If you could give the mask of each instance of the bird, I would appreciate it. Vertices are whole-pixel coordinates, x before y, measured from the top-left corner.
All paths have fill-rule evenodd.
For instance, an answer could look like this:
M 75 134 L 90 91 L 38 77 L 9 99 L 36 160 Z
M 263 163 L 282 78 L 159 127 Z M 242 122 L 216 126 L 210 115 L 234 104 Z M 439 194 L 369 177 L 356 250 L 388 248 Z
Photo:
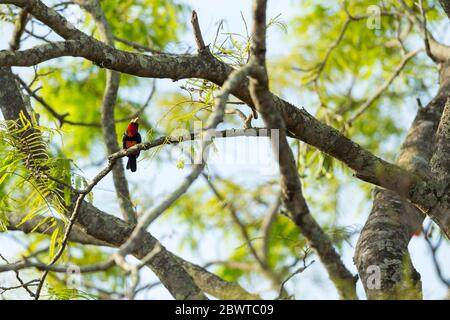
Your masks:
M 137 118 L 132 119 L 128 125 L 126 130 L 123 135 L 122 139 L 123 149 L 125 150 L 133 146 L 142 142 L 141 136 L 138 131 L 139 125 L 139 117 L 135 117 Z M 137 159 L 140 153 L 139 150 L 137 153 L 133 154 L 127 156 L 128 158 L 126 169 L 130 169 L 134 173 L 137 169 Z

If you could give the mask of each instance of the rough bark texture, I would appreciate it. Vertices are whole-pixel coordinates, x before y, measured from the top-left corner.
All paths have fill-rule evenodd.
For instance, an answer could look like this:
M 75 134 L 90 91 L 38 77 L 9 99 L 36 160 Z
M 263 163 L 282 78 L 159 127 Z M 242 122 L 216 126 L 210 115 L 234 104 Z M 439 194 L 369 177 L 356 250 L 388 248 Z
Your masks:
M 175 259 L 191 276 L 199 288 L 203 291 L 219 299 L 231 300 L 240 299 L 249 300 L 262 299 L 258 295 L 250 293 L 243 289 L 238 283 L 225 281 L 214 274 L 199 266 L 191 263 L 179 257 L 168 251 L 160 244 L 158 244 L 164 256 L 170 261 L 169 265 L 173 264 Z M 48 225 L 44 224 L 39 227 L 35 228 L 41 221 L 41 219 L 31 219 L 19 226 L 17 225 L 25 215 L 18 213 L 11 213 L 8 217 L 9 221 L 8 230 L 15 231 L 21 231 L 27 233 L 33 232 L 43 234 L 51 234 L 52 230 Z M 122 243 L 114 243 L 111 238 L 108 242 L 102 241 L 86 234 L 82 228 L 78 226 L 74 226 L 70 236 L 70 241 L 90 245 L 116 247 Z M 113 221 L 107 224 L 112 227 L 112 235 L 122 234 L 122 230 L 115 230 L 118 228 L 117 221 Z M 157 240 L 151 240 L 146 242 L 155 245 Z M 64 225 L 62 221 L 58 221 L 58 224 L 62 226 Z M 150 250 L 150 248 L 144 248 L 143 251 Z M 59 268 L 57 265 L 53 267 Z M 125 231 L 126 234 L 130 231 Z M 108 237 L 107 233 L 105 236 Z
M 152 270 L 160 279 L 163 284 L 176 299 L 201 299 L 205 297 L 192 278 L 174 258 L 164 248 L 147 263 Z M 98 240 L 103 241 L 114 246 L 119 246 L 127 240 L 133 230 L 133 226 L 128 224 L 117 218 L 109 215 L 96 208 L 87 202 L 83 202 L 82 208 L 79 217 L 78 222 L 87 235 L 91 236 Z M 5 120 L 18 120 L 20 112 L 29 117 L 29 114 L 25 107 L 23 99 L 14 77 L 14 76 L 9 68 L 0 68 L 0 105 L 0 109 Z M 153 249 L 157 241 L 148 233 L 144 233 L 139 242 L 140 244 L 133 253 L 137 258 L 142 258 Z M 71 199 L 75 199 L 78 197 L 74 194 Z
M 268 129 L 279 129 L 279 139 L 271 139 L 275 157 L 279 164 L 281 179 L 281 197 L 289 213 L 289 217 L 294 221 L 317 254 L 327 271 L 341 298 L 346 299 L 357 299 L 356 288 L 356 279 L 347 269 L 334 248 L 331 240 L 311 215 L 308 206 L 302 193 L 302 189 L 294 156 L 286 138 L 286 126 L 279 109 L 277 109 L 273 95 L 269 91 L 268 77 L 265 65 L 266 0 L 255 0 L 253 7 L 254 30 L 253 31 L 252 56 L 249 63 L 250 74 L 253 78 L 250 82 L 249 87 L 250 93 L 257 110 L 261 115 Z
M 211 56 L 191 56 L 187 55 L 174 57 L 160 55 L 151 57 L 143 55 L 116 50 L 97 41 L 89 40 L 69 41 L 40 46 L 36 48 L 17 52 L 0 51 L 0 65 L 8 66 L 17 65 L 30 66 L 45 60 L 65 55 L 82 56 L 102 66 L 123 72 L 146 77 L 181 79 L 182 78 L 201 78 L 209 80 L 219 85 L 223 84 L 233 69 Z M 300 109 L 270 93 L 270 97 L 281 114 L 288 130 L 294 137 L 314 146 L 346 164 L 355 171 L 355 175 L 363 180 L 403 194 L 415 202 L 419 202 L 425 208 L 432 207 L 437 201 L 430 189 L 433 185 L 428 185 L 423 179 L 377 157 L 356 143 L 344 136 L 337 130 L 317 120 L 304 109 Z M 248 88 L 248 81 L 245 81 L 231 93 L 252 107 L 253 103 Z
M 120 81 L 120 73 L 115 71 L 106 70 L 106 83 L 101 110 L 101 121 L 103 134 L 107 149 L 107 154 L 112 154 L 119 151 L 118 138 L 116 128 L 115 116 L 114 112 Z M 133 206 L 127 180 L 126 179 L 122 159 L 118 159 L 112 170 L 113 181 L 120 209 L 125 220 L 130 223 L 136 224 L 137 220 L 136 213 Z M 93 16 L 103 41 L 109 46 L 114 47 L 114 38 L 112 32 L 101 7 L 98 0 L 76 0 L 83 8 Z
M 440 200 L 428 213 L 431 219 L 436 222 L 442 231 L 450 238 L 447 228 L 450 223 L 450 192 L 449 188 L 450 182 L 449 176 L 450 169 L 448 159 L 450 152 L 448 144 L 449 118 L 448 112 L 449 107 L 445 106 L 444 112 L 439 124 L 439 128 L 437 134 L 437 138 L 436 145 L 432 159 L 430 164 L 431 166 L 432 175 L 437 182 L 436 193 Z M 443 65 L 440 71 L 440 80 L 445 91 L 441 98 L 441 104 L 443 105 L 447 103 L 450 95 L 450 58 Z
M 185 78 L 201 78 L 209 80 L 221 86 L 232 71 L 231 67 L 210 56 L 201 55 L 193 56 L 186 55 L 170 56 L 161 55 L 155 56 L 148 56 L 116 50 L 92 38 L 77 30 L 60 15 L 37 0 L 8 0 L 1 3 L 9 3 L 24 7 L 33 15 L 65 38 L 80 39 L 80 41 L 68 41 L 64 43 L 49 44 L 21 52 L 14 53 L 8 52 L 0 52 L 0 62 L 2 66 L 22 65 L 27 66 L 34 65 L 43 61 L 61 56 L 80 56 L 92 61 L 102 67 L 143 77 L 180 79 Z M 437 195 L 433 181 L 427 181 L 381 159 L 375 156 L 334 129 L 322 123 L 313 117 L 303 109 L 298 109 L 274 95 L 275 104 L 281 112 L 288 130 L 296 137 L 342 161 L 356 172 L 356 176 L 363 180 L 394 191 L 408 198 L 430 216 L 450 238 L 450 220 L 443 212 L 447 204 L 441 203 Z M 248 82 L 244 81 L 241 86 L 232 92 L 236 96 L 249 105 L 253 106 L 248 90 Z M 450 49 L 445 46 L 442 58 L 450 56 Z
M 396 194 L 392 192 L 375 188 L 373 208 L 358 240 L 355 255 L 355 262 L 368 299 L 422 299 L 420 276 L 412 266 L 407 247 L 411 236 L 409 222 L 405 222 L 402 218 L 410 219 L 413 215 L 416 219 L 415 224 L 420 225 L 421 216 L 415 217 L 417 210 Z M 374 271 L 373 267 L 379 268 L 379 287 L 373 281 Z
M 203 291 L 219 299 L 232 300 L 240 299 L 247 300 L 256 300 L 262 298 L 258 295 L 250 293 L 243 289 L 238 283 L 225 281 L 214 274 L 199 266 L 191 263 L 177 256 L 158 244 L 164 257 L 170 261 L 169 266 L 176 260 L 191 276 L 199 288 Z M 19 226 L 16 226 L 24 216 L 18 213 L 14 213 L 8 216 L 9 220 L 8 230 L 15 231 L 21 231 L 27 233 L 31 232 L 43 234 L 51 234 L 52 229 L 48 229 L 45 224 L 37 228 L 35 227 L 42 221 L 39 219 L 32 219 Z M 80 226 L 75 226 L 70 235 L 70 241 L 90 245 L 115 247 L 118 245 L 113 243 L 111 238 L 109 242 L 101 241 L 86 234 Z M 116 230 L 117 226 L 116 221 L 111 222 L 112 230 L 113 235 L 123 234 L 121 230 Z M 146 242 L 154 246 L 156 239 L 151 240 Z M 58 221 L 58 224 L 63 225 L 63 221 Z M 54 265 L 54 268 L 57 269 L 62 267 Z M 96 271 L 95 266 L 91 270 Z M 143 250 L 151 250 L 149 248 Z
M 376 189 L 374 193 L 374 200 L 373 207 L 359 238 L 357 245 L 354 259 L 367 295 L 369 299 L 381 299 L 422 298 L 420 276 L 414 268 L 408 253 L 408 245 L 412 236 L 421 226 L 424 216 L 417 208 L 405 199 L 390 191 Z M 398 158 L 398 165 L 411 172 L 429 173 L 429 163 L 433 153 L 434 138 L 447 98 L 450 93 L 450 69 L 448 63 L 442 66 L 440 80 L 440 88 L 437 94 L 426 107 L 418 110 L 416 117 L 401 148 Z M 372 273 L 367 271 L 369 266 L 379 266 L 381 273 L 381 288 L 368 287 Z
M 447 186 L 450 173 L 450 96 L 448 96 L 443 113 L 441 118 L 436 136 L 436 145 L 435 152 L 431 160 L 431 165 L 432 173 L 437 176 L 435 177 L 443 184 L 440 186 L 445 188 Z
M 8 230 L 17 231 L 21 231 L 27 234 L 32 232 L 35 233 L 45 234 L 50 236 L 55 229 L 51 222 L 42 223 L 42 218 L 38 217 L 34 217 L 25 221 L 21 224 L 22 219 L 26 217 L 28 213 L 12 212 L 7 213 L 8 226 Z M 103 241 L 98 240 L 95 238 L 86 234 L 78 225 L 75 225 L 72 230 L 70 234 L 69 241 L 76 242 L 82 244 L 94 245 L 103 246 L 110 246 L 109 244 Z M 64 224 L 61 220 L 57 222 L 57 227 L 62 229 L 64 228 Z
M 441 0 L 439 1 L 443 8 L 445 12 L 449 18 L 450 20 L 450 0 Z
M 355 260 L 369 298 L 388 297 L 407 297 L 406 288 L 410 288 L 411 297 L 420 299 L 420 286 L 419 277 L 410 263 L 407 253 L 407 246 L 413 230 L 420 225 L 423 217 L 416 208 L 404 199 L 409 199 L 435 220 L 446 234 L 450 237 L 450 218 L 448 214 L 450 206 L 450 198 L 446 195 L 448 183 L 443 186 L 441 179 L 436 182 L 429 172 L 428 163 L 432 154 L 432 142 L 449 89 L 448 62 L 441 71 L 441 88 L 437 97 L 425 108 L 420 110 L 399 155 L 398 166 L 389 163 L 375 156 L 334 129 L 320 122 L 303 109 L 299 109 L 269 92 L 264 100 L 271 101 L 282 117 L 288 131 L 292 136 L 314 146 L 344 163 L 355 171 L 355 175 L 361 179 L 393 191 L 376 191 L 373 210 L 359 240 Z M 64 38 L 73 40 L 52 44 L 48 44 L 20 52 L 0 51 L 0 66 L 29 66 L 61 56 L 83 57 L 102 67 L 143 77 L 180 79 L 189 78 L 203 78 L 221 86 L 232 71 L 231 67 L 209 55 L 149 56 L 116 50 L 80 32 L 55 12 L 36 0 L 12 0 L 0 2 L 15 4 L 24 8 Z M 367 267 L 373 264 L 379 266 L 382 273 L 382 290 L 372 290 L 367 288 Z M 430 38 L 432 55 L 440 62 L 448 60 L 450 53 L 449 47 L 441 44 Z M 249 81 L 243 81 L 232 93 L 253 108 L 253 99 L 248 89 Z M 433 163 L 433 173 L 438 177 L 448 165 L 444 163 Z M 91 208 L 84 207 L 85 220 L 93 219 L 96 215 Z M 444 10 L 449 14 L 449 0 L 440 0 Z M 447 141 L 446 129 L 441 129 L 442 142 Z M 102 236 L 102 230 L 91 230 L 95 235 Z M 143 239 L 145 246 L 151 246 L 151 241 Z M 443 118 L 442 128 L 447 126 Z M 436 155 L 442 151 L 438 147 Z M 103 218 L 110 217 L 103 213 Z M 440 147 L 446 147 L 444 142 Z

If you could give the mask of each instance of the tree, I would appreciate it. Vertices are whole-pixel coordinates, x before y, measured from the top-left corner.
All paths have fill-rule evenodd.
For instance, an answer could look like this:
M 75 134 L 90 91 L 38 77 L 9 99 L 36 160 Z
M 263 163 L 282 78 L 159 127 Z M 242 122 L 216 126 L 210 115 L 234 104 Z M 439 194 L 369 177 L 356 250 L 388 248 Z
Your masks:
M 450 49 L 432 28 L 441 29 L 450 19 L 450 2 L 400 1 L 380 2 L 364 0 L 327 3 L 306 0 L 297 5 L 301 13 L 288 22 L 266 16 L 266 0 L 254 0 L 250 31 L 245 20 L 241 34 L 224 31 L 221 23 L 214 39 L 204 40 L 195 10 L 190 19 L 198 53 L 188 53 L 174 44 L 184 27 L 188 6 L 172 1 L 127 0 L 122 2 L 89 0 L 55 1 L 49 7 L 40 0 L 0 0 L 3 23 L 15 23 L 9 49 L 0 51 L 0 109 L 2 113 L 0 185 L 0 228 L 25 232 L 26 251 L 17 262 L 4 258 L 0 271 L 14 275 L 19 283 L 2 290 L 25 290 L 33 298 L 130 298 L 161 283 L 175 299 L 260 299 L 261 291 L 251 290 L 260 279 L 269 280 L 271 293 L 281 299 L 295 297 L 285 284 L 311 266 L 316 255 L 342 299 L 357 299 L 356 284 L 359 276 L 369 299 L 422 299 L 422 283 L 408 253 L 408 244 L 427 216 L 433 221 L 424 231 L 439 278 L 450 287 L 436 256 L 435 238 L 450 239 L 449 183 Z M 279 180 L 259 178 L 249 185 L 215 173 L 210 156 L 221 138 L 268 137 L 279 169 Z M 206 266 L 186 260 L 166 248 L 147 228 L 166 220 L 184 230 L 179 243 L 199 252 L 202 235 L 210 231 L 236 245 L 225 260 L 210 261 Z M 167 149 L 181 152 L 174 171 L 192 169 L 163 196 L 141 181 L 134 183 L 132 193 L 121 159 L 140 150 L 145 163 L 167 164 Z M 349 182 L 365 193 L 365 202 L 373 201 L 371 211 L 359 235 L 353 259 L 359 273 L 354 275 L 340 257 L 346 242 L 356 235 L 337 223 L 339 190 Z M 280 57 L 266 58 L 267 31 L 277 27 L 294 29 L 290 42 L 293 50 Z M 95 188 L 111 175 L 120 215 L 94 205 Z M 144 142 L 125 151 L 119 148 L 120 131 L 139 114 Z M 171 79 L 180 83 L 179 89 L 153 102 L 158 79 Z M 314 115 L 281 98 L 290 90 L 297 90 L 315 111 Z M 400 112 L 405 109 L 417 112 L 404 140 Z M 410 105 L 415 98 L 433 91 L 436 78 L 439 90 L 425 107 L 418 97 L 418 107 Z M 148 267 L 160 281 L 148 284 L 140 276 Z M 32 67 L 31 81 L 16 71 L 13 67 Z M 148 91 L 148 99 L 135 100 L 132 91 Z M 194 120 L 204 124 L 202 130 L 191 130 Z M 29 280 L 23 280 L 23 269 L 33 270 Z M 78 272 L 84 275 L 81 284 L 76 282 Z M 100 145 L 104 144 L 107 150 L 99 156 Z M 139 166 L 138 172 L 147 173 L 145 166 Z M 82 165 L 95 174 L 85 174 Z M 147 110 L 150 103 L 160 107 Z

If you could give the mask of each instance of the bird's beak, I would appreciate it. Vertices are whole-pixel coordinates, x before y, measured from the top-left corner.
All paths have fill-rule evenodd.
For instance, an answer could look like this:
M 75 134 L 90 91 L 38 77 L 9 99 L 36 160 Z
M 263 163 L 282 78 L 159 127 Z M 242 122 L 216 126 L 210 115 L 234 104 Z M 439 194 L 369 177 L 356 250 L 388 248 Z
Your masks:
M 134 118 L 131 122 L 134 123 L 138 124 L 139 122 L 139 117 Z

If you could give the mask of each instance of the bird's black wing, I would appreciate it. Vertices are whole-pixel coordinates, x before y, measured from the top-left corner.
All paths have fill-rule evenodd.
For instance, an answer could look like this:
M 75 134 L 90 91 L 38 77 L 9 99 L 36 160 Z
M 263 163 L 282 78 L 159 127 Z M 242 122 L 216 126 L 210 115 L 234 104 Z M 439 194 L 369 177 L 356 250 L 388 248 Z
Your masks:
M 123 149 L 126 149 L 127 133 L 125 132 L 122 137 L 122 143 Z
M 140 144 L 142 141 L 141 134 L 140 136 L 139 131 L 136 135 L 136 140 L 135 140 L 137 144 Z M 140 153 L 139 151 L 137 154 L 137 157 L 139 157 Z

